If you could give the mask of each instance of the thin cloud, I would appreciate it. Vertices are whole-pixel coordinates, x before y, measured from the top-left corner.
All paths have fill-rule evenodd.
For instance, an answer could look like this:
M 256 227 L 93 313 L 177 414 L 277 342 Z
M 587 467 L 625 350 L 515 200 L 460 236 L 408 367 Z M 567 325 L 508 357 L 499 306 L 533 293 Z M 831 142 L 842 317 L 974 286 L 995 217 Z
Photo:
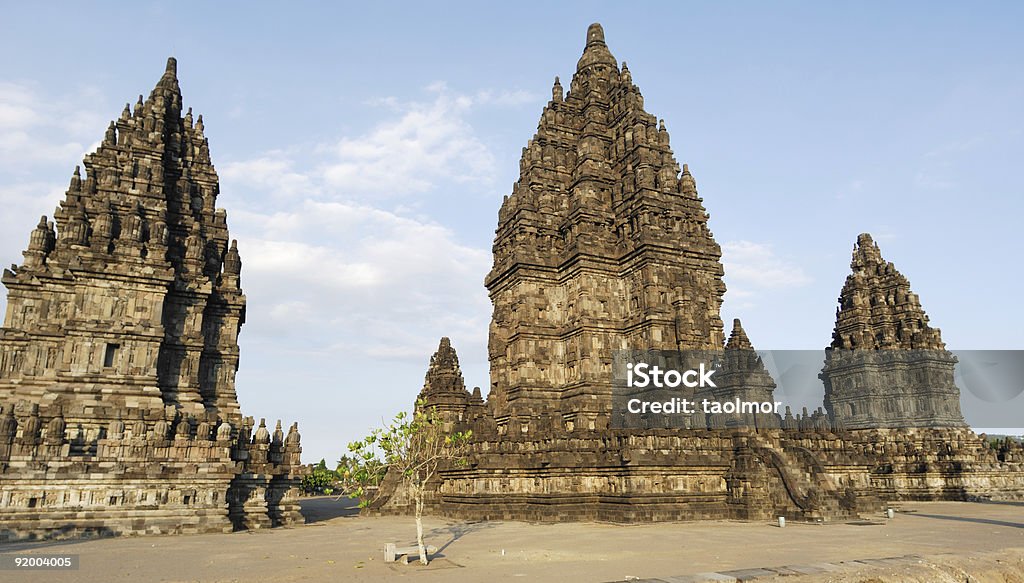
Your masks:
M 335 157 L 320 168 L 326 184 L 352 195 L 368 194 L 391 197 L 426 192 L 442 182 L 491 184 L 495 175 L 495 158 L 487 147 L 476 135 L 465 116 L 479 104 L 498 103 L 497 98 L 459 94 L 451 91 L 441 82 L 426 88 L 434 96 L 431 101 L 403 103 L 392 98 L 383 100 L 382 105 L 398 113 L 399 117 L 379 124 L 364 135 L 342 138 L 329 149 Z
M 364 199 L 397 201 L 404 197 L 436 191 L 440 185 L 468 185 L 478 189 L 487 189 L 493 186 L 496 176 L 496 158 L 477 133 L 470 120 L 472 115 L 486 109 L 516 107 L 537 102 L 538 96 L 519 90 L 482 90 L 471 93 L 461 93 L 451 90 L 444 82 L 435 82 L 424 89 L 425 99 L 404 101 L 392 96 L 373 99 L 367 105 L 388 111 L 392 114 L 361 135 L 341 136 L 335 140 L 310 146 L 296 146 L 291 149 L 270 151 L 252 159 L 232 162 L 223 166 L 220 177 L 241 185 L 266 189 L 274 197 L 313 197 L 336 200 Z
M 812 279 L 800 266 L 777 255 L 771 245 L 743 240 L 724 242 L 722 246 L 727 290 L 726 297 L 732 309 L 748 309 L 755 306 L 754 298 L 770 292 L 800 287 L 811 283 Z
M 82 108 L 81 103 L 95 102 L 95 90 L 87 88 L 60 98 L 50 98 L 41 94 L 31 85 L 0 81 L 0 170 L 21 171 L 27 166 L 58 163 L 73 164 L 87 152 L 86 146 L 109 121 L 97 112 Z
M 258 187 L 271 196 L 290 198 L 313 195 L 319 192 L 319 186 L 315 185 L 315 178 L 295 169 L 296 164 L 290 152 L 279 150 L 274 150 L 253 159 L 226 164 L 219 173 L 221 178 L 236 184 L 248 187 Z
M 239 243 L 244 263 L 243 282 L 253 308 L 245 333 L 260 336 L 302 338 L 312 352 L 328 349 L 342 337 L 360 339 L 358 352 L 371 356 L 422 360 L 442 332 L 453 329 L 466 333 L 489 315 L 489 302 L 480 280 L 490 264 L 489 252 L 457 243 L 454 233 L 445 227 L 359 204 L 307 200 L 291 212 L 262 213 L 235 213 L 231 231 L 245 243 Z

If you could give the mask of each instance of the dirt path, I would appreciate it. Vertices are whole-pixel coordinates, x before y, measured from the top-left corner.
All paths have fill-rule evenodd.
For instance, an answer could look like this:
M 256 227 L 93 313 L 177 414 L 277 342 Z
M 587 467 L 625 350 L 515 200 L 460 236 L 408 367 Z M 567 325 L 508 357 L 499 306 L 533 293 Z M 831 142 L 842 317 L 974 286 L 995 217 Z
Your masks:
M 0 553 L 77 554 L 81 558 L 78 571 L 17 572 L 0 570 L 0 581 L 70 581 L 83 582 L 374 581 L 408 576 L 423 581 L 539 580 L 546 581 L 613 581 L 631 578 L 662 578 L 716 571 L 946 553 L 962 555 L 1024 546 L 1024 504 L 906 503 L 892 521 L 878 519 L 861 523 L 816 525 L 790 523 L 785 529 L 768 524 L 724 521 L 650 524 L 629 526 L 588 523 L 536 524 L 517 522 L 466 522 L 434 518 L 425 519 L 428 543 L 440 549 L 430 567 L 382 563 L 383 542 L 410 543 L 416 531 L 410 517 L 362 517 L 334 499 L 309 499 L 302 505 L 310 523 L 300 527 L 228 534 L 124 538 L 63 543 L 0 546 Z

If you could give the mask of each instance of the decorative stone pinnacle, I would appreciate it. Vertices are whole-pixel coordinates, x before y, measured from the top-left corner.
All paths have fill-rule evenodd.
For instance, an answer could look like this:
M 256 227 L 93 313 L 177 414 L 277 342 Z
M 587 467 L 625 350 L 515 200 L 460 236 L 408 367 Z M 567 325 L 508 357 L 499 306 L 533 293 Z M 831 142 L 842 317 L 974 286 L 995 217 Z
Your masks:
M 742 326 L 740 319 L 736 318 L 733 322 L 733 328 L 726 346 L 727 349 L 735 349 L 752 350 L 753 348 L 752 344 Z
M 856 349 L 945 349 L 939 330 L 928 325 L 928 318 L 910 287 L 909 281 L 889 262 L 882 257 L 879 247 L 866 232 L 858 236 L 851 258 L 851 271 L 841 292 L 833 337 L 832 348 Z
M 603 29 L 599 23 L 593 23 L 588 29 L 586 46 L 583 54 L 577 64 L 577 70 L 579 71 L 589 66 L 596 65 L 605 65 L 611 68 L 617 67 L 617 62 L 610 52 L 605 42 L 605 38 Z
M 457 355 L 448 337 L 442 337 L 437 350 L 431 358 L 430 365 L 426 375 L 423 390 L 424 394 L 442 392 L 465 392 L 465 387 Z

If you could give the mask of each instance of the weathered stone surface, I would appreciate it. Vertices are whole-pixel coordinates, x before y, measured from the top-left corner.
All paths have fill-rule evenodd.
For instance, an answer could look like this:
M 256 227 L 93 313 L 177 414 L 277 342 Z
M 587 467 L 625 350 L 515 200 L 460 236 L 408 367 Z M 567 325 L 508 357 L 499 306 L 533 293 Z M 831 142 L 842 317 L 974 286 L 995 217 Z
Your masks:
M 252 418 L 242 418 L 234 386 L 239 359 L 237 336 L 245 317 L 245 298 L 240 287 L 241 261 L 236 242 L 229 240 L 225 210 L 214 208 L 219 187 L 201 117 L 183 111 L 174 58 L 152 92 L 110 124 L 98 149 L 84 158 L 85 175 L 76 167 L 65 197 L 51 222 L 45 216 L 31 233 L 23 264 L 4 271 L 2 280 L 8 291 L 7 313 L 0 334 L 0 509 L 0 538 L 48 537 L 92 533 L 192 532 L 291 522 L 298 516 L 294 499 L 300 448 L 296 425 L 287 436 L 251 435 Z
M 494 265 L 485 282 L 494 306 L 489 343 L 491 390 L 488 398 L 500 432 L 529 431 L 546 417 L 570 428 L 592 429 L 606 425 L 611 391 L 611 350 L 631 346 L 665 350 L 721 348 L 724 340 L 719 310 L 725 289 L 722 279 L 721 251 L 707 226 L 708 217 L 688 168 L 677 165 L 665 125 L 643 109 L 643 98 L 624 63 L 621 70 L 608 50 L 600 24 L 589 28 L 586 46 L 566 96 L 556 77 L 551 100 L 544 109 L 536 134 L 523 151 L 519 179 L 501 207 L 493 249 Z
M 707 226 L 708 217 L 687 166 L 677 167 L 665 126 L 643 110 L 643 99 L 624 64 L 620 69 L 606 46 L 600 25 L 592 25 L 568 95 L 557 79 L 535 135 L 523 152 L 519 179 L 500 209 L 494 247 L 494 266 L 485 282 L 494 306 L 489 342 L 491 389 L 481 414 L 472 413 L 453 350 L 445 340 L 432 360 L 421 398 L 446 412 L 449 424 L 473 431 L 474 441 L 466 465 L 442 471 L 429 505 L 439 513 L 467 518 L 639 521 L 711 518 L 834 520 L 882 510 L 882 501 L 1024 497 L 1023 450 L 1014 441 L 994 449 L 963 425 L 951 374 L 953 361 L 903 278 L 865 235 L 860 239 L 837 319 L 835 341 L 823 377 L 832 384 L 824 409 L 712 423 L 708 428 L 669 429 L 649 427 L 618 429 L 609 426 L 612 350 L 707 350 L 730 363 L 715 397 L 771 402 L 775 386 L 738 319 L 727 342 L 719 313 L 724 289 L 720 250 Z M 878 349 L 934 351 L 926 366 L 933 383 L 918 383 L 910 377 L 925 369 L 910 362 L 876 363 L 898 388 L 898 405 L 890 411 L 892 396 L 873 387 L 849 388 L 843 383 L 865 373 L 864 364 Z M 889 423 L 861 426 L 856 415 L 837 409 L 849 403 L 864 405 Z M 401 512 L 408 504 L 400 495 L 390 501 L 386 496 L 376 510 Z M 840 361 L 840 349 L 846 350 L 862 360 Z
M 722 370 L 718 377 L 718 387 L 712 390 L 712 396 L 720 402 L 738 399 L 751 402 L 774 402 L 774 391 L 776 385 L 756 352 L 739 319 L 734 319 L 733 328 L 724 350 Z M 728 427 L 742 427 L 762 429 L 773 429 L 781 427 L 781 418 L 775 414 L 751 413 L 737 413 L 728 418 L 721 414 L 709 417 L 709 421 Z
M 911 292 L 908 280 L 889 262 L 884 261 L 877 245 L 868 234 L 861 234 L 854 249 L 851 265 L 853 272 L 847 279 L 840 296 L 833 339 L 821 377 L 825 386 L 825 408 L 838 426 L 853 429 L 892 427 L 933 427 L 965 425 L 960 409 L 959 390 L 954 383 L 955 358 L 945 347 L 939 329 L 932 328 L 916 294 Z
M 449 429 L 457 423 L 466 423 L 479 417 L 484 413 L 484 404 L 479 387 L 475 387 L 471 394 L 466 388 L 456 352 L 448 338 L 444 337 L 440 341 L 438 349 L 432 357 L 426 374 L 423 388 L 418 397 L 418 402 L 422 402 L 435 409 L 441 418 L 449 425 Z

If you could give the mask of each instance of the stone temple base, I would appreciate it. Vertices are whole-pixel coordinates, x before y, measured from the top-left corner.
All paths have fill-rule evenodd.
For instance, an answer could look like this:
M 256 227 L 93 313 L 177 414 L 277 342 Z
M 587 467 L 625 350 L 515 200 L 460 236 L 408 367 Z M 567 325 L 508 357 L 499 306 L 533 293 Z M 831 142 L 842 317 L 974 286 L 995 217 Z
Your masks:
M 153 423 L 142 418 L 126 427 L 116 419 L 101 431 L 85 426 L 77 438 L 65 438 L 64 419 L 33 407 L 27 417 L 16 418 L 9 406 L 0 418 L 0 542 L 122 535 L 207 533 L 292 524 L 302 520 L 297 507 L 298 489 L 302 474 L 297 431 L 285 438 L 279 427 L 273 437 L 263 425 L 252 435 L 252 418 L 236 420 L 237 428 L 228 423 L 197 423 L 177 415 Z
M 538 521 L 603 521 L 627 523 L 707 519 L 771 520 L 781 515 L 792 521 L 837 521 L 881 511 L 888 500 L 1020 500 L 1024 491 L 1024 451 L 998 452 L 967 429 L 925 429 L 833 432 L 789 430 L 649 431 L 642 434 L 622 430 L 544 438 L 519 437 L 476 442 L 465 467 L 443 471 L 429 507 L 435 513 L 465 519 L 504 519 Z M 408 513 L 409 498 L 389 483 L 390 490 L 377 502 L 377 513 Z

